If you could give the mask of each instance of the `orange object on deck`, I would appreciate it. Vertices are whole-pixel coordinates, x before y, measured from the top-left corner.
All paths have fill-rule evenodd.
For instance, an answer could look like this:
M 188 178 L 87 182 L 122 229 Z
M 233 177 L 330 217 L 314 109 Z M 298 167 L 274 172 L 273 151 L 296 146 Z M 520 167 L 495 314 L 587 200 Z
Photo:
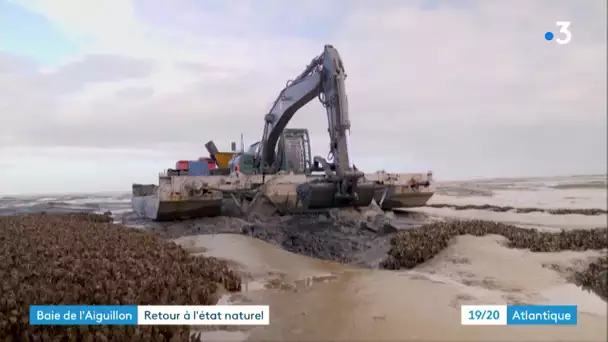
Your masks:
M 215 155 L 215 157 L 217 161 L 217 166 L 220 168 L 227 168 L 229 167 L 229 163 L 232 158 L 238 152 L 220 152 Z

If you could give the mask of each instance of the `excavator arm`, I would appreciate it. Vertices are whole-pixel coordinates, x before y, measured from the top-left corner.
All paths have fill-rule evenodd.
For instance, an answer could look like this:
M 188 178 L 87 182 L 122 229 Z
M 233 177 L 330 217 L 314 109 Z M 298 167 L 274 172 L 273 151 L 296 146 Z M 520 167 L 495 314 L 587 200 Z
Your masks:
M 256 157 L 256 162 L 263 173 L 273 173 L 277 171 L 278 167 L 276 152 L 277 143 L 282 133 L 293 116 L 298 110 L 317 97 L 326 109 L 328 122 L 328 131 L 330 139 L 330 162 L 319 156 L 313 158 L 316 168 L 325 172 L 329 179 L 339 185 L 337 196 L 344 197 L 355 197 L 356 183 L 363 174 L 350 166 L 348 135 L 350 128 L 347 98 L 345 91 L 345 81 L 346 75 L 343 63 L 337 50 L 332 45 L 325 45 L 323 53 L 314 58 L 304 71 L 294 79 L 288 82 L 275 101 L 269 112 L 265 117 L 265 125 L 259 153 Z
M 289 83 L 281 92 L 279 96 L 275 101 L 270 111 L 265 117 L 265 124 L 262 139 L 260 143 L 259 155 L 257 157 L 263 170 L 268 173 L 273 173 L 277 170 L 276 159 L 276 146 L 279 139 L 284 130 L 291 119 L 297 111 L 313 99 L 318 96 L 321 86 L 321 74 L 317 72 L 312 73 L 312 74 L 297 78 Z

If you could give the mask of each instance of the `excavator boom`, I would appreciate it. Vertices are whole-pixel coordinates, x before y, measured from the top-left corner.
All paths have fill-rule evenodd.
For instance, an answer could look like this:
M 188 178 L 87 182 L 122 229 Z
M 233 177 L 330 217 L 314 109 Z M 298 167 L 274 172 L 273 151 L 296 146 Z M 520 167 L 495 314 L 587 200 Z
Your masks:
M 261 166 L 272 172 L 276 172 L 276 144 L 287 125 L 297 111 L 315 98 L 318 98 L 327 110 L 328 129 L 330 140 L 330 157 L 333 161 L 332 169 L 336 169 L 339 173 L 350 170 L 349 148 L 347 135 L 350 127 L 347 98 L 345 91 L 345 81 L 346 75 L 343 63 L 337 50 L 332 45 L 325 45 L 323 53 L 313 59 L 303 72 L 294 79 L 288 82 L 286 87 L 280 93 L 269 112 L 265 117 L 265 125 L 259 159 Z
M 317 97 L 326 109 L 330 142 L 329 160 L 315 155 L 312 171 L 325 171 L 326 179 L 336 185 L 337 192 L 333 195 L 341 200 L 356 200 L 357 183 L 364 175 L 350 165 L 348 138 L 350 127 L 347 96 L 345 90 L 345 84 L 346 74 L 343 62 L 337 50 L 331 45 L 325 45 L 322 53 L 313 59 L 303 72 L 294 79 L 288 82 L 286 87 L 281 91 L 270 110 L 265 116 L 265 124 L 259 151 L 255 158 L 255 164 L 263 174 L 269 174 L 276 173 L 282 165 L 276 154 L 277 144 L 290 120 L 298 110 Z

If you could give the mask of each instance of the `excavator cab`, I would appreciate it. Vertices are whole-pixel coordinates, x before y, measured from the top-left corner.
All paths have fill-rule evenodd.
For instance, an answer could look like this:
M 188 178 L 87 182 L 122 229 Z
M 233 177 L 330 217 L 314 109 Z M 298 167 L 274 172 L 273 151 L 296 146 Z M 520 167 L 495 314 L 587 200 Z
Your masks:
M 282 171 L 292 172 L 298 174 L 309 174 L 311 171 L 311 151 L 310 146 L 309 133 L 307 129 L 285 129 L 279 141 L 278 146 L 277 161 L 280 165 L 279 170 Z
M 285 129 L 279 140 L 276 150 L 277 157 L 275 161 L 278 171 L 292 172 L 298 174 L 306 174 L 310 173 L 312 169 L 309 133 L 307 129 L 301 129 Z M 233 156 L 229 163 L 229 167 L 231 171 L 237 170 L 246 174 L 254 174 L 261 173 L 261 169 L 255 159 L 256 156 L 259 156 L 260 142 L 256 142 L 249 147 L 247 151 Z

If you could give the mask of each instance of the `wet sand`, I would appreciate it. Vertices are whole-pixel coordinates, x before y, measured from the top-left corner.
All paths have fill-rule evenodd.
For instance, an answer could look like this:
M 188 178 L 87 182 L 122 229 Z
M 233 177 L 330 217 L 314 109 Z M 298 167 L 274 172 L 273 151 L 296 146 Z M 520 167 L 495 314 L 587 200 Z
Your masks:
M 213 332 L 213 340 L 291 340 L 321 341 L 334 340 L 353 341 L 376 340 L 390 341 L 417 340 L 441 340 L 502 341 L 506 340 L 563 341 L 605 341 L 607 335 L 606 304 L 597 296 L 568 283 L 568 278 L 573 271 L 585 266 L 591 258 L 600 256 L 597 251 L 548 253 L 537 253 L 503 247 L 504 237 L 494 235 L 482 237 L 464 236 L 457 237 L 450 246 L 430 261 L 408 271 L 389 271 L 357 268 L 353 266 L 315 259 L 287 252 L 274 245 L 243 235 L 201 235 L 179 238 L 175 241 L 191 252 L 228 259 L 245 277 L 243 288 L 245 292 L 225 298 L 227 302 L 242 303 L 267 304 L 271 306 L 271 324 L 245 331 L 228 333 Z M 460 304 L 500 304 L 505 303 L 548 304 L 579 304 L 579 325 L 558 327 L 538 326 L 464 327 L 460 325 Z

